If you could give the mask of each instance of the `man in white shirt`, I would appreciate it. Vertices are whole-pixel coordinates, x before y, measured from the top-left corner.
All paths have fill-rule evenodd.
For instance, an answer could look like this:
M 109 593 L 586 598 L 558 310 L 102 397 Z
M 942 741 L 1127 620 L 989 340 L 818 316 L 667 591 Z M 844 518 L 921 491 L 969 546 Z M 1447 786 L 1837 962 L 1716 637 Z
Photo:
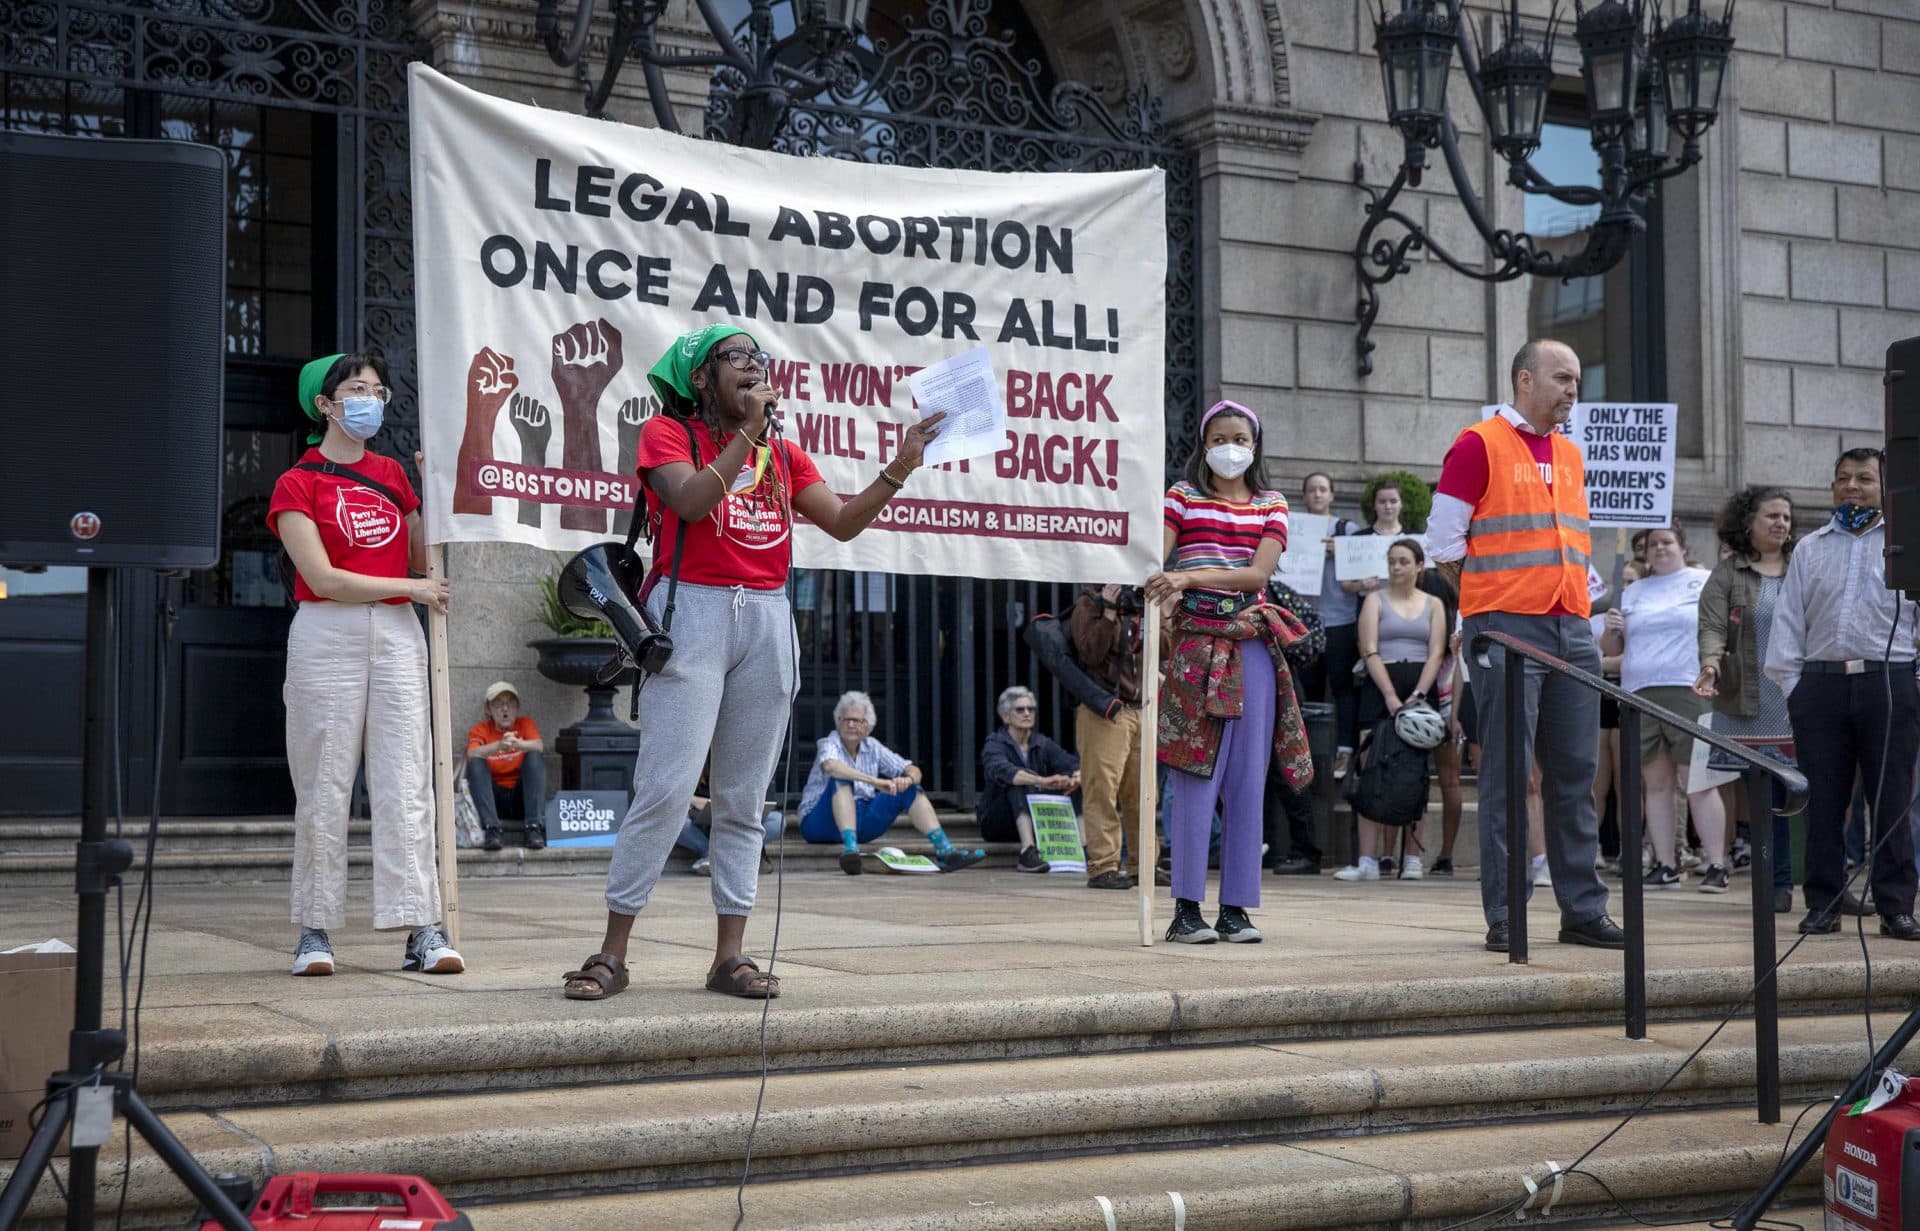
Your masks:
M 1771 633 L 1765 672 L 1786 694 L 1799 766 L 1808 779 L 1806 901 L 1810 911 L 1798 927 L 1804 934 L 1837 932 L 1842 914 L 1865 914 L 1868 908 L 1846 890 L 1845 822 L 1857 771 L 1872 812 L 1874 843 L 1870 879 L 1881 935 L 1920 941 L 1920 924 L 1913 918 L 1916 884 L 1913 838 L 1906 822 L 1920 742 L 1920 702 L 1914 668 L 1920 618 L 1914 605 L 1886 587 L 1884 553 L 1886 530 L 1881 511 L 1881 452 L 1865 448 L 1849 450 L 1837 460 L 1832 488 L 1835 510 L 1831 521 L 1802 540 L 1791 555 Z

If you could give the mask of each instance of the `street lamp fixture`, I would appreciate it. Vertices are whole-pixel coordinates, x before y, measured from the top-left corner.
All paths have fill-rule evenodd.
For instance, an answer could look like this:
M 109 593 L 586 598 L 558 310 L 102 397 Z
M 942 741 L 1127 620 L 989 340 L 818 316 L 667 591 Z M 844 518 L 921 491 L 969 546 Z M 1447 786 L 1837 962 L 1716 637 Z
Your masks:
M 1627 253 L 1661 181 L 1683 173 L 1701 160 L 1700 140 L 1717 118 L 1720 91 L 1734 42 L 1730 26 L 1735 0 L 1726 0 L 1717 18 L 1701 12 L 1703 0 L 1685 0 L 1686 10 L 1666 21 L 1660 0 L 1572 0 L 1592 142 L 1600 161 L 1600 187 L 1555 184 L 1533 166 L 1554 78 L 1553 51 L 1562 11 L 1556 0 L 1539 39 L 1531 37 L 1515 0 L 1497 18 L 1502 44 L 1482 54 L 1461 0 L 1402 0 L 1393 14 L 1378 0 L 1375 49 L 1381 60 L 1388 120 L 1405 141 L 1406 152 L 1393 182 L 1383 191 L 1364 183 L 1364 164 L 1355 163 L 1354 181 L 1367 195 L 1366 218 L 1353 251 L 1360 287 L 1357 348 L 1360 375 L 1371 374 L 1374 344 L 1368 336 L 1380 310 L 1379 286 L 1412 269 L 1409 254 L 1425 250 L 1462 275 L 1496 283 L 1531 275 L 1569 280 L 1606 272 Z M 1445 100 L 1449 67 L 1455 52 L 1486 124 L 1490 144 L 1508 166 L 1507 181 L 1522 191 L 1583 208 L 1600 207 L 1581 252 L 1554 254 L 1542 251 L 1533 236 L 1493 226 L 1473 186 Z M 1403 188 L 1421 183 L 1428 149 L 1439 148 L 1463 207 L 1487 251 L 1470 262 L 1438 245 L 1420 222 L 1394 207 Z M 1394 239 L 1377 233 L 1390 221 L 1405 232 Z
M 792 15 L 793 32 L 776 39 L 773 0 L 751 0 L 748 17 L 731 30 L 713 0 L 692 0 L 717 49 L 682 53 L 662 52 L 656 28 L 668 0 L 611 0 L 612 25 L 605 62 L 596 83 L 585 63 L 587 42 L 599 0 L 573 0 L 575 12 L 570 36 L 562 37 L 557 0 L 539 0 L 535 28 L 551 58 L 562 67 L 576 68 L 586 88 L 586 114 L 601 117 L 620 72 L 630 58 L 640 63 L 657 123 L 666 131 L 681 131 L 666 87 L 665 70 L 702 67 L 731 77 L 739 96 L 726 137 L 732 143 L 767 149 L 780 134 L 790 105 L 832 90 L 851 91 L 873 69 L 874 57 L 860 43 L 866 31 L 868 0 L 783 0 Z

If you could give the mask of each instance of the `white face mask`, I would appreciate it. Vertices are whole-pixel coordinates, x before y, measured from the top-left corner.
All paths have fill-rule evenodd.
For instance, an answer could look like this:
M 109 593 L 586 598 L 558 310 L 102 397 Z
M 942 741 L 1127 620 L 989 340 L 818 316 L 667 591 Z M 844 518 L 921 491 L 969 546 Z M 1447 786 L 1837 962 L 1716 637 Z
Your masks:
M 1209 449 L 1205 455 L 1208 465 L 1216 474 L 1225 479 L 1236 479 L 1250 467 L 1254 459 L 1253 451 L 1245 446 L 1234 444 L 1222 444 Z

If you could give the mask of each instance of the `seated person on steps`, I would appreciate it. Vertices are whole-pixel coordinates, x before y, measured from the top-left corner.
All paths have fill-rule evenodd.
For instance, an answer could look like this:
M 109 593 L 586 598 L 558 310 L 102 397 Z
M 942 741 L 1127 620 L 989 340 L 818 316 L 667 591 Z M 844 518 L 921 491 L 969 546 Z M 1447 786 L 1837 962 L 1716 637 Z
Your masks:
M 864 692 L 850 691 L 841 696 L 834 709 L 835 733 L 818 739 L 814 762 L 800 802 L 801 834 L 808 843 L 843 843 L 840 865 L 849 876 L 862 873 L 861 843 L 875 841 L 891 827 L 903 812 L 934 847 L 934 860 L 944 873 L 958 870 L 984 859 L 984 850 L 963 851 L 953 846 L 941 827 L 930 801 L 921 789 L 922 774 L 919 768 L 871 736 L 877 718 L 871 700 Z
M 982 779 L 977 811 L 982 837 L 993 842 L 1019 841 L 1020 849 L 1017 871 L 1039 873 L 1050 871 L 1047 863 L 1039 858 L 1027 802 L 1028 793 L 1072 795 L 1081 789 L 1079 760 L 1047 736 L 1036 731 L 1037 702 L 1030 688 L 1014 684 L 1000 693 L 996 708 L 1004 726 L 988 736 L 981 750 Z
M 513 685 L 501 680 L 487 687 L 484 704 L 486 717 L 469 730 L 465 773 L 482 826 L 484 850 L 496 851 L 502 848 L 501 817 L 505 816 L 523 821 L 525 846 L 529 849 L 544 849 L 545 770 L 542 739 L 533 718 L 521 714 L 518 695 Z
M 687 818 L 675 845 L 693 855 L 690 873 L 701 876 L 711 876 L 710 839 L 712 824 L 712 809 L 707 778 L 704 771 L 690 803 Z M 778 842 L 785 823 L 785 815 L 777 809 L 769 808 L 763 812 L 762 821 L 766 835 L 763 846 L 762 869 L 767 867 L 764 846 L 772 846 Z

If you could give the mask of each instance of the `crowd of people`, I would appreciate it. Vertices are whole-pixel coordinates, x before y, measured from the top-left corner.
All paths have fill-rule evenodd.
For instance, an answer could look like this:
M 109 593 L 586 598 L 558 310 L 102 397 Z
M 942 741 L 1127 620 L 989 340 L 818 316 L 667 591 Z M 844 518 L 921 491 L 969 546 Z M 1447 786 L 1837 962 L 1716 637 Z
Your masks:
M 1792 500 L 1780 488 L 1750 487 L 1730 497 L 1716 522 L 1717 560 L 1698 564 L 1679 524 L 1645 530 L 1609 584 L 1595 566 L 1580 454 L 1562 428 L 1580 392 L 1580 361 L 1567 345 L 1541 339 L 1514 356 L 1508 404 L 1458 435 L 1431 490 L 1410 474 L 1378 475 L 1361 493 L 1364 524 L 1336 516 L 1333 478 L 1314 472 L 1301 483 L 1303 508 L 1329 520 L 1318 596 L 1302 596 L 1279 580 L 1291 522 L 1254 410 L 1227 400 L 1208 409 L 1163 502 L 1162 565 L 1140 587 L 1082 586 L 1066 621 L 1074 668 L 1073 752 L 1042 733 L 1036 692 L 1017 682 L 997 695 L 997 725 L 980 750 L 979 837 L 1016 846 L 1019 872 L 1046 873 L 1031 800 L 1067 795 L 1081 815 L 1088 888 L 1131 889 L 1147 874 L 1172 888 L 1175 943 L 1257 943 L 1262 874 L 1319 875 L 1324 864 L 1312 795 L 1316 772 L 1342 780 L 1356 820 L 1346 884 L 1451 876 L 1467 766 L 1478 775 L 1479 876 L 1488 950 L 1506 949 L 1511 895 L 1550 886 L 1560 907 L 1559 941 L 1617 949 L 1625 938 L 1607 913 L 1603 819 L 1640 791 L 1646 820 L 1645 886 L 1723 894 L 1743 865 L 1738 759 L 1691 737 L 1693 723 L 1802 768 L 1810 784 L 1803 866 L 1795 868 L 1784 817 L 1745 816 L 1772 836 L 1774 909 L 1791 911 L 1796 869 L 1806 897 L 1802 932 L 1837 931 L 1841 914 L 1878 914 L 1881 935 L 1920 940 L 1909 808 L 1920 741 L 1916 611 L 1884 586 L 1880 454 L 1852 448 L 1835 463 L 1830 517 L 1796 543 Z M 637 448 L 647 530 L 662 549 L 634 600 L 656 619 L 682 608 L 671 658 L 649 681 L 632 797 L 610 864 L 604 941 L 564 982 L 568 998 L 602 1000 L 626 988 L 628 935 L 675 847 L 711 878 L 717 931 L 707 988 L 752 999 L 779 996 L 779 982 L 741 951 L 764 848 L 786 823 L 764 800 L 796 693 L 797 650 L 786 591 L 795 516 L 844 541 L 860 534 L 917 470 L 942 416 L 921 420 L 869 486 L 846 500 L 827 489 L 806 453 L 771 430 L 768 356 L 747 332 L 723 323 L 678 338 L 648 374 L 666 412 L 646 422 Z M 363 762 L 373 818 L 375 927 L 406 931 L 403 968 L 441 974 L 465 969 L 440 924 L 422 634 L 411 605 L 445 611 L 448 587 L 425 573 L 418 497 L 398 463 L 366 450 L 390 395 L 381 359 L 348 353 L 307 364 L 299 388 L 316 447 L 277 486 L 267 520 L 293 560 L 296 599 L 286 680 L 288 760 L 296 786 L 293 974 L 332 973 L 330 930 L 342 924 L 348 806 Z M 936 870 L 955 873 L 985 858 L 948 837 L 912 758 L 880 742 L 872 699 L 849 691 L 817 740 L 796 817 L 804 841 L 838 845 L 848 875 L 903 816 L 931 847 Z M 520 819 L 528 847 L 544 843 L 542 737 L 508 681 L 486 690 L 484 719 L 469 731 L 465 776 L 489 850 L 502 845 L 502 819 Z M 1621 775 L 1620 705 L 1529 658 L 1469 648 L 1489 632 L 1534 646 L 1658 708 L 1638 721 L 1640 781 Z M 1505 883 L 1508 747 L 1525 758 L 1532 871 L 1522 886 Z M 1384 577 L 1338 579 L 1336 538 L 1386 538 Z M 1160 780 L 1162 852 L 1136 850 L 1142 778 Z M 1157 766 L 1142 764 L 1142 701 L 1157 679 Z M 1143 662 L 1142 615 L 1158 604 L 1165 631 L 1161 663 Z M 1870 896 L 1846 892 L 1849 859 L 1870 861 Z M 1441 835 L 1425 826 L 1430 767 L 1439 775 Z M 1331 725 L 1331 755 L 1314 764 L 1309 724 Z M 1522 671 L 1521 710 L 1509 713 L 1507 671 Z M 1212 921 L 1203 910 L 1213 867 L 1219 872 Z M 1871 817 L 1866 836 L 1847 832 L 1853 812 Z M 365 516 L 339 516 L 350 495 Z

